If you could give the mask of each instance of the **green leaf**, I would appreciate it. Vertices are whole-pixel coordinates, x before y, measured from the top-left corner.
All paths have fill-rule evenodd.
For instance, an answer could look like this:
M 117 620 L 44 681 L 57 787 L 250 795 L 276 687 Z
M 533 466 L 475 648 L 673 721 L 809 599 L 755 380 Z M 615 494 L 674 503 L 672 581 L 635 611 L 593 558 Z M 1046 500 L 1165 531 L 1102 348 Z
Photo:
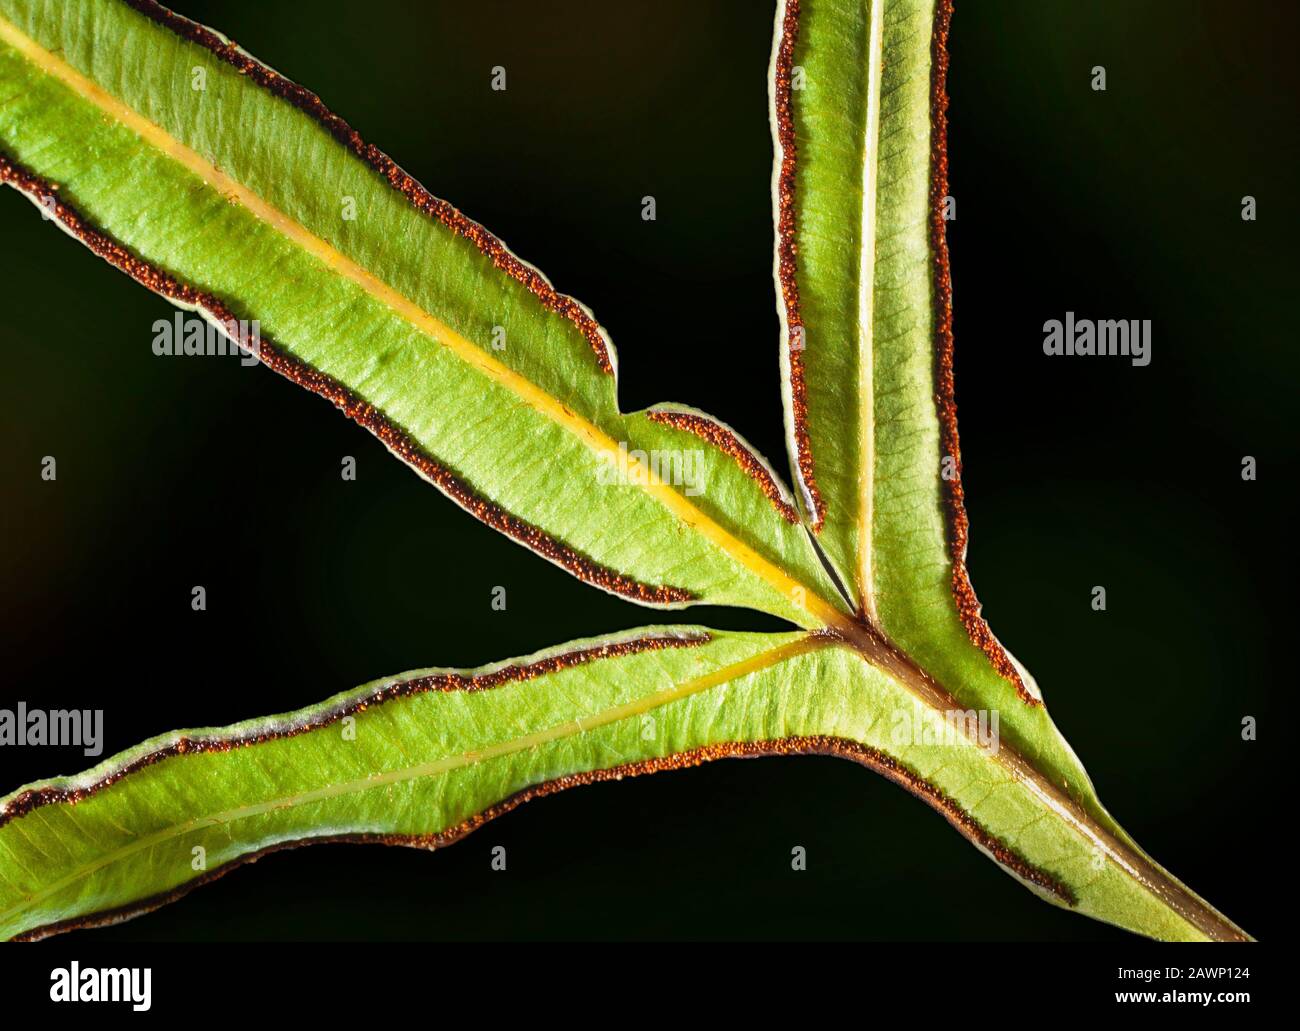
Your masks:
M 710 634 L 695 627 L 665 627 L 574 644 L 516 661 L 472 671 L 421 670 L 376 682 L 299 712 L 224 728 L 183 731 L 146 742 L 76 778 L 29 786 L 7 797 L 0 821 L 0 935 L 12 937 L 98 913 L 97 920 L 141 909 L 251 857 L 297 842 L 345 837 L 433 847 L 453 840 L 483 821 L 478 814 L 590 771 L 613 769 L 758 732 L 782 724 L 779 687 L 810 646 L 806 635 Z
M 840 601 L 801 528 L 784 517 L 790 502 L 762 461 L 726 427 L 698 413 L 690 418 L 656 409 L 627 416 L 616 409 L 613 349 L 590 314 L 479 226 L 425 191 L 378 150 L 364 144 L 317 100 L 207 31 L 158 10 L 166 25 L 116 0 L 6 0 L 0 6 L 0 138 L 12 181 L 75 233 L 148 286 L 217 322 L 258 322 L 264 363 L 334 401 L 463 507 L 584 579 L 633 600 L 674 608 L 691 601 L 751 607 L 816 627 Z
M 190 730 L 155 738 L 81 775 L 28 786 L 0 802 L 0 936 L 34 936 L 134 916 L 267 852 L 311 841 L 376 841 L 430 848 L 447 844 L 521 802 L 569 786 L 730 756 L 815 753 L 842 755 L 882 772 L 927 800 L 1006 869 L 1044 897 L 1117 923 L 1170 937 L 1195 936 L 1196 930 L 1113 866 L 1094 871 L 1088 836 L 1067 821 L 1046 820 L 1031 786 L 995 764 L 912 693 L 835 641 L 810 635 L 721 633 L 697 627 L 663 627 L 572 645 L 474 671 L 420 670 L 374 683 L 298 712 L 219 729 Z
M 935 64 L 947 31 L 947 18 L 932 0 L 805 0 L 783 5 L 774 60 L 773 120 L 778 156 L 774 195 L 777 223 L 777 284 L 781 299 L 786 414 L 794 472 L 805 514 L 858 609 L 909 652 L 959 686 L 979 677 L 986 689 L 997 689 L 967 638 L 976 637 L 1027 696 L 1033 684 L 1005 658 L 981 620 L 961 563 L 965 536 L 955 430 L 945 439 L 945 410 L 952 407 L 948 326 L 950 296 L 941 204 L 947 194 L 943 115 L 943 69 Z M 947 522 L 951 504 L 960 533 L 950 543 Z M 971 633 L 961 623 L 959 599 Z M 937 385 L 935 343 L 940 347 Z
M 254 345 L 237 320 L 257 320 L 264 364 L 332 401 L 468 511 L 589 582 L 639 603 L 671 608 L 698 601 L 743 606 L 781 616 L 803 629 L 785 634 L 738 634 L 675 626 L 580 643 L 482 671 L 424 671 L 378 682 L 296 714 L 156 738 L 81 775 L 19 788 L 0 808 L 0 934 L 31 937 L 140 912 L 270 849 L 337 838 L 439 846 L 519 802 L 564 786 L 727 756 L 824 752 L 863 762 L 924 799 L 1005 869 L 1050 901 L 1150 936 L 1184 939 L 1246 936 L 1142 853 L 1102 807 L 1077 759 L 1051 723 L 1036 687 L 984 624 L 964 567 L 965 534 L 951 375 L 950 292 L 942 222 L 947 5 L 929 0 L 788 0 L 779 6 L 772 75 L 778 251 L 787 411 L 798 503 L 762 458 L 716 419 L 674 404 L 627 415 L 617 409 L 613 349 L 590 314 L 476 224 L 431 195 L 307 93 L 214 34 L 145 0 L 0 0 L 0 178 L 27 194 L 52 221 L 137 280 Z
M 1041 707 L 1033 678 L 1004 650 L 982 618 L 964 566 L 966 532 L 951 376 L 950 288 L 941 212 L 947 194 L 944 111 L 948 13 L 933 0 L 788 0 L 778 12 L 772 81 L 773 126 L 778 157 L 774 188 L 784 383 L 792 469 L 808 523 L 865 621 L 964 705 L 1004 711 L 1003 733 L 1059 786 L 1114 831 L 1084 771 Z

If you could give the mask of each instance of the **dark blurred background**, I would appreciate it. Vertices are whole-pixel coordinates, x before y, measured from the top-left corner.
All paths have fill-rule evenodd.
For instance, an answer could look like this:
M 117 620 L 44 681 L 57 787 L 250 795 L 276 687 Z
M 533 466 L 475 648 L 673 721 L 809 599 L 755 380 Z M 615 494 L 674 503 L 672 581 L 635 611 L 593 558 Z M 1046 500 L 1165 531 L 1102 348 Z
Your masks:
M 949 79 L 958 390 L 975 582 L 993 628 L 1031 670 L 1111 811 L 1160 862 L 1257 936 L 1270 933 L 1282 869 L 1275 725 L 1293 631 L 1292 509 L 1282 495 L 1294 468 L 1296 7 L 1268 2 L 964 0 L 954 16 Z M 588 588 L 467 517 L 326 404 L 262 369 L 152 356 L 152 322 L 172 309 L 59 234 L 17 193 L 0 190 L 3 519 L 3 705 L 106 708 L 106 755 L 173 727 L 218 724 L 301 706 L 375 677 L 425 665 L 476 665 L 582 636 L 655 622 L 657 615 Z M 723 416 L 784 469 L 771 263 L 767 97 L 771 4 L 680 0 L 370 4 L 175 0 L 178 11 L 218 28 L 323 99 L 439 195 L 450 199 L 595 311 L 619 347 L 623 408 L 680 400 Z M 571 792 L 530 805 L 440 853 L 332 845 L 272 856 L 145 918 L 85 935 L 114 939 L 448 939 L 646 937 L 1119 940 L 1121 933 L 1043 904 L 1004 875 L 922 804 L 849 762 L 802 758 L 736 762 Z M 1153 320 L 1153 364 L 1043 357 L 1041 323 L 1064 313 Z M 88 765 L 77 749 L 4 750 L 0 790 Z M 739 629 L 780 625 L 743 612 L 694 609 L 685 618 Z M 510 875 L 490 874 L 489 849 L 508 847 Z M 41 456 L 58 457 L 58 483 L 39 480 Z M 789 871 L 792 845 L 808 848 L 809 872 Z M 340 456 L 357 456 L 358 481 L 340 480 Z M 208 612 L 190 611 L 192 585 L 208 588 Z M 1260 720 L 1260 741 L 1241 741 L 1242 717 Z M 508 91 L 489 90 L 492 66 L 508 68 Z M 642 195 L 657 196 L 658 221 L 640 220 Z M 508 587 L 508 611 L 491 611 L 492 586 Z M 1241 481 L 1242 456 L 1257 457 L 1259 481 Z M 1108 611 L 1090 610 L 1092 586 L 1107 587 Z M 1090 89 L 1092 66 L 1106 66 L 1107 92 Z M 1257 197 L 1258 221 L 1240 219 L 1245 194 Z

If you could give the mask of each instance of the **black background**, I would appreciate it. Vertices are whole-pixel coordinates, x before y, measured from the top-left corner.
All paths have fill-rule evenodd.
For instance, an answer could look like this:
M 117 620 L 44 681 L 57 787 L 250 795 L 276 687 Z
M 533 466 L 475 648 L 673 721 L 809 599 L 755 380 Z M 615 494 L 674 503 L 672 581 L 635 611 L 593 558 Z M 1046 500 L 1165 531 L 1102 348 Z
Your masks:
M 1266 938 L 1283 869 L 1273 718 L 1295 679 L 1282 655 L 1293 635 L 1292 513 L 1282 494 L 1294 467 L 1295 8 L 1287 3 L 965 1 L 954 16 L 949 87 L 958 389 L 974 580 L 993 628 L 1039 680 L 1056 721 L 1090 770 L 1104 803 L 1154 857 L 1252 933 Z M 324 403 L 258 367 L 153 357 L 151 323 L 172 309 L 57 233 L 15 192 L 0 192 L 3 467 L 3 704 L 106 709 L 106 755 L 176 726 L 215 725 L 304 705 L 377 676 L 428 665 L 476 665 L 583 636 L 654 622 L 656 615 L 590 589 L 471 520 Z M 450 199 L 595 311 L 618 345 L 623 409 L 674 399 L 727 420 L 784 468 L 771 251 L 766 81 L 772 8 L 756 2 L 382 4 L 175 2 L 311 89 L 439 195 Z M 1100 939 L 1125 935 L 1038 902 L 912 798 L 845 761 L 803 758 L 737 762 L 572 792 L 528 806 L 441 853 L 328 845 L 269 857 L 136 922 L 81 934 L 82 940 L 638 938 Z M 1153 320 L 1153 364 L 1043 357 L 1041 323 L 1064 314 Z M 89 765 L 76 749 L 3 750 L 0 790 Z M 696 609 L 687 618 L 725 627 L 767 629 L 781 624 L 743 611 Z M 509 873 L 489 871 L 489 849 L 507 846 Z M 357 456 L 358 481 L 339 480 L 340 456 Z M 58 457 L 57 483 L 39 480 L 41 456 Z M 808 848 L 808 872 L 789 871 L 792 845 Z M 1258 458 L 1259 482 L 1240 480 L 1242 455 Z M 192 585 L 208 588 L 208 612 L 190 611 Z M 488 89 L 492 66 L 507 67 L 509 90 Z M 1258 222 L 1241 221 L 1242 195 L 1258 198 Z M 1245 715 L 1259 718 L 1260 741 L 1240 740 Z M 508 611 L 490 610 L 492 586 L 508 587 Z M 640 220 L 642 195 L 656 195 L 658 221 Z M 1108 588 L 1108 611 L 1090 610 L 1092 586 Z M 1089 88 L 1096 64 L 1107 67 L 1107 92 Z

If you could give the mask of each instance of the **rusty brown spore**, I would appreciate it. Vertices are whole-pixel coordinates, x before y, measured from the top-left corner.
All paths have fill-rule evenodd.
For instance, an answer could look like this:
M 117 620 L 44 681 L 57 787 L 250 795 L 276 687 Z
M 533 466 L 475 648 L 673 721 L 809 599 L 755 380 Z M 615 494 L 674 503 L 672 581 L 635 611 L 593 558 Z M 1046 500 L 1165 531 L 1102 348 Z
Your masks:
M 650 420 L 698 436 L 732 458 L 743 471 L 754 480 L 782 517 L 791 524 L 797 524 L 799 520 L 798 512 L 787 498 L 765 463 L 726 426 L 703 414 L 652 408 L 645 413 Z
M 203 738 L 183 736 L 165 746 L 131 760 L 93 782 L 75 787 L 49 786 L 32 789 L 14 797 L 0 813 L 0 828 L 46 805 L 78 803 L 157 763 L 179 756 L 226 752 L 309 733 L 391 701 L 432 692 L 477 692 L 491 690 L 510 683 L 523 682 L 593 662 L 663 649 L 699 646 L 713 640 L 709 633 L 684 634 L 651 634 L 556 654 L 524 665 L 509 664 L 493 671 L 475 675 L 451 671 L 389 683 L 363 697 L 356 697 L 300 721 L 261 729 L 254 733 Z
M 983 650 L 998 673 L 1014 686 L 1019 697 L 1027 704 L 1038 705 L 1042 702 L 1030 692 L 1015 664 L 982 617 L 980 604 L 974 590 L 965 560 L 969 535 L 969 521 L 964 505 L 964 492 L 960 477 L 961 463 L 955 398 L 954 343 L 952 328 L 952 287 L 943 208 L 948 193 L 947 108 L 946 78 L 949 64 L 947 45 L 953 7 L 950 0 L 942 0 L 937 9 L 932 46 L 932 91 L 931 102 L 932 138 L 930 206 L 931 238 L 934 267 L 934 298 L 936 321 L 936 395 L 943 453 L 953 459 L 953 476 L 943 480 L 948 519 L 950 552 L 953 565 L 951 583 L 958 613 L 971 641 Z
M 1023 880 L 1073 906 L 1078 900 L 1070 887 L 1048 871 L 1036 865 L 984 827 L 946 793 L 888 755 L 855 742 L 828 736 L 803 736 L 752 742 L 722 743 L 604 769 L 565 776 L 531 786 L 444 831 L 422 835 L 344 834 L 282 842 L 240 857 L 169 892 L 106 911 L 30 929 L 15 940 L 37 940 L 66 931 L 117 923 L 158 908 L 246 864 L 278 851 L 315 844 L 381 844 L 433 850 L 454 844 L 482 826 L 531 800 L 546 797 L 574 787 L 671 770 L 685 769 L 723 758 L 753 758 L 795 755 L 825 755 L 848 759 L 877 772 L 932 806 L 960 833 L 993 856 L 997 862 Z
M 794 124 L 792 90 L 793 58 L 799 28 L 799 0 L 786 0 L 780 40 L 777 49 L 774 72 L 774 101 L 780 161 L 777 183 L 777 272 L 783 300 L 787 333 L 786 352 L 789 374 L 796 471 L 811 508 L 807 514 L 813 531 L 820 531 L 825 521 L 824 507 L 815 476 L 814 461 L 808 427 L 807 391 L 804 358 L 806 340 L 799 339 L 796 347 L 791 338 L 801 338 L 804 328 L 800 308 L 797 272 L 797 147 Z
M 614 371 L 607 343 L 596 320 L 574 298 L 558 293 L 541 272 L 514 256 L 500 240 L 446 201 L 434 196 L 375 145 L 366 143 L 347 122 L 328 108 L 315 93 L 284 77 L 207 28 L 173 12 L 153 0 L 125 0 L 132 8 L 175 34 L 207 50 L 264 89 L 294 106 L 315 120 L 339 142 L 381 176 L 415 208 L 459 236 L 471 241 L 496 269 L 523 285 L 547 310 L 561 315 L 575 326 L 593 350 L 598 367 L 608 375 Z
M 323 397 L 383 441 L 386 446 L 476 518 L 565 569 L 582 580 L 621 596 L 652 605 L 681 604 L 695 599 L 693 593 L 677 587 L 646 585 L 600 564 L 484 497 L 456 472 L 434 459 L 403 429 L 376 408 L 336 380 L 262 337 L 257 354 L 263 363 L 291 381 Z M 58 199 L 57 187 L 0 153 L 0 181 L 13 186 L 39 202 L 48 214 L 96 254 L 149 289 L 187 307 L 201 309 L 224 327 L 240 324 L 232 311 L 218 298 L 176 278 L 140 258 L 109 235 L 91 226 L 72 206 Z M 248 340 L 235 339 L 247 351 Z

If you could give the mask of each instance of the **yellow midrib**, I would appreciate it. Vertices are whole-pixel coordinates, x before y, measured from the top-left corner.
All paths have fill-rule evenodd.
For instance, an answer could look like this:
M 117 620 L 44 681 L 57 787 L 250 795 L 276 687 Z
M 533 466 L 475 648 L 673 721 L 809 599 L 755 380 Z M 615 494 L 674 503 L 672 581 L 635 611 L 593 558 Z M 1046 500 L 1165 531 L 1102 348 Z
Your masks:
M 105 854 L 25 898 L 21 903 L 0 913 L 0 924 L 99 870 L 172 839 L 203 829 L 281 810 L 441 774 L 511 755 L 646 713 L 661 706 L 763 670 L 826 645 L 825 639 L 804 635 L 785 644 L 697 677 L 584 717 L 572 719 L 532 733 L 484 747 L 368 777 L 334 783 L 318 789 L 192 819 L 155 832 Z
M 859 494 L 857 536 L 857 573 L 859 600 L 867 617 L 878 623 L 874 585 L 872 526 L 874 505 L 874 387 L 873 383 L 877 198 L 877 181 L 883 50 L 883 0 L 872 0 L 868 41 L 866 129 L 863 156 L 863 189 L 859 275 L 859 450 Z
M 0 16 L 0 39 L 18 51 L 24 58 L 200 178 L 224 196 L 237 203 L 338 274 L 349 279 L 429 337 L 443 345 L 476 370 L 522 399 L 530 407 L 572 433 L 595 453 L 615 462 L 624 460 L 643 481 L 642 485 L 664 508 L 824 625 L 841 625 L 846 614 L 735 537 L 658 476 L 649 465 L 630 454 L 621 460 L 617 441 L 460 334 L 223 171 L 22 32 L 8 20 Z

